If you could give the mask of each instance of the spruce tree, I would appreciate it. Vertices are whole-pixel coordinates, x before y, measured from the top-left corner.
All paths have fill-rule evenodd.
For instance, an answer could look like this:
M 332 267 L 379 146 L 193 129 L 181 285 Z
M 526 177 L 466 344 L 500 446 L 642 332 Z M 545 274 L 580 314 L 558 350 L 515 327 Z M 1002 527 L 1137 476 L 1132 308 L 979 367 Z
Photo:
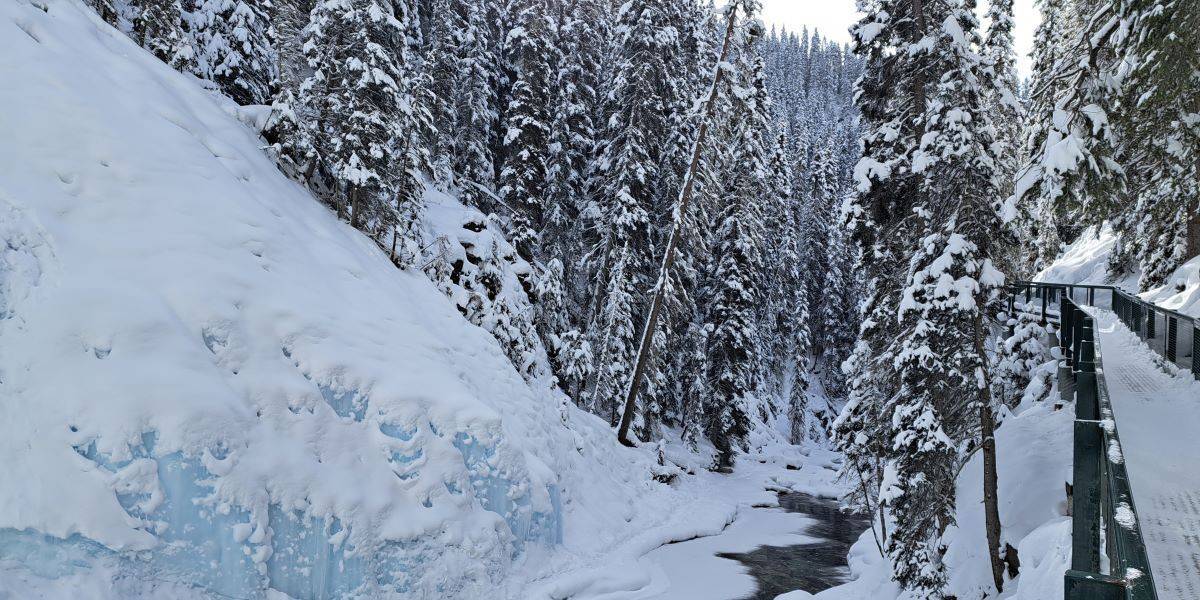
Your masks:
M 181 71 L 191 70 L 195 62 L 195 52 L 188 36 L 182 26 L 182 6 L 180 0 L 143 0 L 133 24 L 133 36 L 139 45 L 151 52 L 160 60 Z M 103 16 L 112 9 L 110 4 L 105 3 L 100 6 L 99 11 Z M 115 21 L 115 10 L 112 14 Z
M 318 150 L 335 185 L 334 204 L 339 216 L 347 217 L 351 224 L 372 234 L 381 243 L 400 250 L 403 262 L 413 260 L 411 246 L 423 201 L 417 152 L 412 141 L 413 131 L 418 130 L 414 111 L 419 106 L 404 89 L 405 74 L 402 68 L 408 55 L 404 7 L 372 0 L 356 4 L 343 0 L 321 0 L 315 5 L 304 33 L 306 54 L 312 73 L 300 88 L 305 99 L 321 116 L 322 127 L 319 134 L 324 149 Z
M 1112 52 L 1116 54 L 1110 79 L 1118 81 L 1117 106 L 1112 115 L 1114 132 L 1121 150 L 1122 166 L 1136 203 L 1129 207 L 1124 195 L 1113 198 L 1112 203 L 1121 203 L 1127 214 L 1117 223 L 1124 226 L 1127 243 L 1126 253 L 1135 259 L 1142 289 L 1162 284 L 1173 271 L 1200 252 L 1200 101 L 1196 89 L 1200 58 L 1200 7 L 1195 2 L 1118 0 L 1114 10 L 1121 19 L 1120 32 L 1114 35 Z
M 764 357 L 761 304 L 765 298 L 764 225 L 759 199 L 764 190 L 771 190 L 771 175 L 768 159 L 764 127 L 770 107 L 766 102 L 763 60 L 756 55 L 755 42 L 760 33 L 750 21 L 734 66 L 738 78 L 731 82 L 728 136 L 724 141 L 730 152 L 715 234 L 716 266 L 713 277 L 713 293 L 707 315 L 713 329 L 709 340 L 710 378 L 713 382 L 713 395 L 705 412 L 707 432 L 718 452 L 718 467 L 730 466 L 733 452 L 747 450 L 748 435 L 755 419 L 766 420 L 761 398 L 762 374 L 759 367 Z
M 668 136 L 670 117 L 669 108 L 675 105 L 678 81 L 669 67 L 668 56 L 678 52 L 678 38 L 668 24 L 665 4 L 646 0 L 633 0 L 621 6 L 614 31 L 619 38 L 619 64 L 606 101 L 610 109 L 595 175 L 597 182 L 593 195 L 596 239 L 588 254 L 588 276 L 594 289 L 591 334 L 598 361 L 597 378 L 592 390 L 594 407 L 603 414 L 615 415 L 627 388 L 637 350 L 639 318 L 653 260 L 650 253 L 650 210 L 654 203 L 661 142 Z
M 554 26 L 545 11 L 545 3 L 538 0 L 518 0 L 510 8 L 516 26 L 507 37 L 508 58 L 514 74 L 504 128 L 505 160 L 501 173 L 499 195 L 510 211 L 509 238 L 526 260 L 534 260 L 541 256 L 537 248 L 545 218 L 546 208 L 547 150 L 550 134 L 554 64 L 553 45 Z
M 913 161 L 915 171 L 923 176 L 926 199 L 919 212 L 923 234 L 911 259 L 907 281 L 899 309 L 902 331 L 896 354 L 902 385 L 888 412 L 892 412 L 892 466 L 898 479 L 887 495 L 898 524 L 888 545 L 896 577 L 906 588 L 939 595 L 945 579 L 938 539 L 953 518 L 957 447 L 976 437 L 983 450 L 985 522 L 993 579 L 998 592 L 1003 586 L 997 494 L 996 452 L 988 350 L 993 305 L 1005 281 L 992 260 L 1000 227 L 996 149 L 988 99 L 999 87 L 993 70 L 973 51 L 979 44 L 973 3 L 952 1 L 941 15 L 933 53 L 935 69 L 941 76 L 929 95 L 925 133 Z
M 913 172 L 911 152 L 924 134 L 927 88 L 932 61 L 924 43 L 932 32 L 928 5 L 901 0 L 874 0 L 860 4 L 864 15 L 852 30 L 855 52 L 864 63 L 855 101 L 862 117 L 861 156 L 854 167 L 855 193 L 845 207 L 843 219 L 860 258 L 857 268 L 862 274 L 864 295 L 857 341 L 843 369 L 847 378 L 848 399 L 833 427 L 834 443 L 847 459 L 839 475 L 853 486 L 846 500 L 858 507 L 879 511 L 881 525 L 885 522 L 886 498 L 876 498 L 884 487 L 884 465 L 892 451 L 890 424 L 894 421 L 887 405 L 899 393 L 901 382 L 896 361 L 896 339 L 902 334 L 896 317 L 911 249 L 921 230 L 912 209 L 923 204 L 921 181 Z
M 199 0 L 190 18 L 193 39 L 197 50 L 196 71 L 199 76 L 214 81 L 223 92 L 240 104 L 264 104 L 271 100 L 270 83 L 275 78 L 276 58 L 270 40 L 269 2 L 262 0 Z

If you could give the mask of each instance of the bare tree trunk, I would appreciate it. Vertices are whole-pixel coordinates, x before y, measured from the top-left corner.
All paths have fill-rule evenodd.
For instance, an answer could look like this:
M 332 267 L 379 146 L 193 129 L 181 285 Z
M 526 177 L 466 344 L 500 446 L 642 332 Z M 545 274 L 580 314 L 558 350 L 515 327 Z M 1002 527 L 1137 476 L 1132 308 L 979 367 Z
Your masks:
M 352 226 L 357 229 L 360 223 L 359 186 L 356 185 L 351 187 L 350 199 L 351 205 L 351 209 L 350 222 Z
M 674 260 L 675 251 L 693 191 L 696 172 L 710 121 L 714 112 L 718 88 L 726 70 L 726 63 L 734 30 L 738 2 L 728 6 L 727 26 L 720 56 L 715 69 L 703 116 L 692 151 L 692 157 L 673 216 L 673 227 L 664 254 L 637 356 L 634 370 L 627 393 L 617 439 L 624 445 L 632 447 L 634 443 L 629 438 L 629 431 L 636 409 L 637 396 L 652 347 L 653 338 Z
M 1185 258 L 1189 259 L 1200 254 L 1200 201 L 1189 209 L 1187 215 L 1186 247 Z
M 869 513 L 873 512 L 878 514 L 880 528 L 879 532 L 872 521 L 871 528 L 874 540 L 881 557 L 885 556 L 883 545 L 886 543 L 886 527 L 882 504 L 877 505 L 877 510 L 872 507 L 871 500 L 872 493 L 865 477 L 860 469 L 856 469 L 860 480 L 860 488 L 862 491 L 864 503 Z
M 397 243 L 398 233 L 397 229 L 393 226 L 393 235 L 392 239 L 390 252 L 389 256 L 392 263 L 396 265 L 396 247 Z
M 1001 526 L 998 510 L 998 482 L 996 448 L 994 433 L 995 429 L 995 422 L 992 410 L 991 383 L 987 367 L 983 336 L 984 330 L 981 313 L 975 316 L 975 350 L 983 362 L 984 385 L 980 392 L 979 412 L 981 444 L 983 460 L 983 494 L 985 513 L 985 524 L 988 547 L 988 555 L 995 585 L 998 593 L 1003 591 L 1003 581 L 1004 565 L 1000 557 L 1000 546 Z
M 924 71 L 918 71 L 913 79 L 914 83 L 913 93 L 916 105 L 914 110 L 915 114 L 920 115 L 924 114 L 927 106 L 926 85 L 926 77 Z M 928 23 L 923 0 L 913 0 L 912 9 L 915 14 L 915 25 L 917 30 L 914 41 L 921 39 L 928 32 Z M 924 133 L 925 125 L 921 120 L 918 138 Z

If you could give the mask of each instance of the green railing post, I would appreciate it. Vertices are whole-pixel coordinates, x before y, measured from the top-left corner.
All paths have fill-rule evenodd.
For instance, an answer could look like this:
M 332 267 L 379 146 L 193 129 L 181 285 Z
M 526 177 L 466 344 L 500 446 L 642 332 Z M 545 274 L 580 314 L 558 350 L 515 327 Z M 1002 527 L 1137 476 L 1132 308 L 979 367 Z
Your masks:
M 1073 399 L 1075 390 L 1072 361 L 1072 334 L 1075 323 L 1075 313 L 1073 304 L 1064 298 L 1060 304 L 1060 316 L 1058 332 L 1060 353 L 1062 357 L 1060 361 L 1058 375 L 1060 398 L 1063 403 L 1069 402 Z
M 1076 418 L 1095 421 L 1100 418 L 1097 399 L 1093 321 L 1090 317 L 1084 317 L 1080 319 L 1079 337 L 1074 364 L 1076 400 Z
M 1085 572 L 1072 569 L 1067 571 L 1065 578 L 1065 600 L 1125 600 L 1125 590 L 1124 581 L 1092 572 Z
M 1049 287 L 1043 286 L 1039 288 L 1041 304 L 1041 315 L 1040 322 L 1044 327 L 1047 323 L 1047 307 L 1049 292 L 1048 293 Z
M 1164 336 L 1165 356 L 1170 363 L 1175 363 L 1177 355 L 1178 329 L 1178 320 L 1174 316 L 1166 315 L 1167 325 L 1167 335 Z
M 1076 419 L 1074 426 L 1072 509 L 1072 553 L 1071 566 L 1072 570 L 1094 573 L 1100 573 L 1101 474 L 1102 434 L 1099 422 Z

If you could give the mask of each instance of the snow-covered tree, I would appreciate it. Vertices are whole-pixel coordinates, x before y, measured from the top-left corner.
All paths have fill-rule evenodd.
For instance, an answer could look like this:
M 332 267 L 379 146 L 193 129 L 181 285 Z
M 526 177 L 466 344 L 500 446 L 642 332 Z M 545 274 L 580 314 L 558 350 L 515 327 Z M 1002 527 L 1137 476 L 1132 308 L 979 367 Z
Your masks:
M 348 216 L 351 224 L 373 234 L 383 244 L 398 246 L 403 260 L 411 260 L 414 229 L 423 203 L 413 131 L 418 130 L 416 112 L 421 109 L 404 85 L 408 44 L 403 6 L 375 0 L 356 2 L 349 0 L 319 0 L 304 31 L 306 57 L 312 72 L 300 88 L 302 101 L 319 113 L 318 151 L 334 184 L 334 204 L 339 215 Z
M 1040 323 L 1040 316 L 1023 311 L 1016 313 L 1008 315 L 1004 333 L 996 342 L 996 354 L 992 376 L 992 392 L 997 404 L 1013 408 L 1024 402 L 1044 400 L 1050 393 L 1058 364 L 1051 355 L 1051 350 L 1046 341 L 1047 327 Z
M 269 85 L 275 77 L 276 59 L 270 40 L 269 2 L 262 0 L 199 0 L 188 18 L 196 51 L 195 68 L 198 76 L 211 80 L 219 85 L 222 91 L 240 104 L 264 104 L 271 100 Z
M 753 200 L 765 178 L 765 174 L 748 169 L 736 175 L 724 195 L 725 207 L 718 218 L 717 245 L 718 264 L 714 276 L 714 293 L 707 317 L 713 328 L 709 341 L 709 377 L 713 382 L 713 394 L 705 411 L 705 426 L 707 434 L 721 454 L 721 459 L 727 461 L 735 450 L 745 450 L 760 384 L 758 361 L 762 358 L 760 334 L 756 312 L 762 295 L 758 273 L 761 268 L 762 220 Z M 749 159 L 752 151 L 742 150 L 735 155 Z
M 133 25 L 133 35 L 138 43 L 164 62 L 179 70 L 189 70 L 195 63 L 195 53 L 189 38 L 183 28 L 181 0 L 143 0 Z M 103 14 L 106 9 L 102 6 L 99 12 Z
M 754 49 L 759 33 L 751 25 L 746 32 L 735 66 L 738 77 L 731 81 L 728 136 L 724 141 L 731 153 L 720 198 L 721 206 L 715 229 L 716 265 L 713 276 L 711 304 L 705 313 L 713 330 L 709 338 L 710 378 L 713 382 L 713 393 L 705 413 L 708 436 L 718 450 L 721 462 L 728 461 L 735 450 L 747 450 L 747 438 L 754 420 L 767 421 L 769 408 L 761 399 L 763 374 L 759 366 L 768 355 L 769 348 L 764 344 L 763 306 L 767 297 L 766 263 L 762 252 L 767 248 L 765 225 L 760 200 L 762 192 L 774 193 L 765 132 L 770 108 L 765 87 L 765 63 Z
M 552 115 L 551 110 L 554 70 L 554 24 L 545 11 L 545 4 L 538 0 L 516 0 L 510 9 L 515 23 L 507 38 L 507 57 L 514 74 L 504 126 L 504 166 L 501 172 L 499 196 L 510 211 L 510 239 L 528 261 L 540 255 L 536 247 L 544 224 L 546 209 L 547 153 Z
M 1112 3 L 1121 23 L 1113 38 L 1112 51 L 1117 55 L 1110 78 L 1118 83 L 1117 105 L 1111 117 L 1121 153 L 1123 170 L 1129 182 L 1129 195 L 1117 194 L 1111 202 L 1126 210 L 1118 224 L 1128 242 L 1124 252 L 1134 260 L 1141 275 L 1140 285 L 1144 288 L 1160 284 L 1184 262 L 1200 254 L 1200 99 L 1195 91 L 1200 78 L 1200 7 L 1194 2 L 1117 0 Z M 1137 200 L 1130 206 L 1127 200 L 1131 194 Z
M 840 212 L 857 251 L 864 290 L 858 340 L 842 368 L 847 380 L 848 399 L 833 427 L 834 444 L 847 457 L 839 475 L 853 486 L 845 501 L 862 509 L 883 511 L 888 508 L 878 495 L 883 486 L 884 464 L 893 451 L 890 428 L 894 420 L 886 405 L 899 393 L 901 383 L 895 358 L 895 341 L 901 334 L 897 316 L 909 256 L 920 230 L 912 209 L 923 204 L 921 179 L 912 173 L 912 152 L 918 145 L 924 129 L 928 76 L 932 71 L 926 36 L 931 34 L 929 6 L 901 0 L 861 0 L 858 6 L 864 17 L 852 28 L 855 52 L 863 62 L 863 72 L 857 84 L 856 104 L 862 117 L 861 155 L 854 168 L 855 190 Z
M 668 138 L 671 107 L 675 106 L 679 91 L 677 74 L 668 68 L 670 55 L 678 52 L 678 33 L 668 20 L 669 3 L 633 0 L 620 7 L 614 32 L 619 39 L 619 65 L 606 100 L 611 111 L 606 124 L 595 174 L 597 183 L 591 205 L 586 211 L 596 231 L 594 247 L 588 251 L 588 277 L 593 285 L 591 334 L 598 361 L 592 404 L 599 412 L 615 414 L 628 385 L 637 349 L 641 312 L 652 266 L 649 211 L 658 192 L 654 187 L 661 149 L 660 141 Z

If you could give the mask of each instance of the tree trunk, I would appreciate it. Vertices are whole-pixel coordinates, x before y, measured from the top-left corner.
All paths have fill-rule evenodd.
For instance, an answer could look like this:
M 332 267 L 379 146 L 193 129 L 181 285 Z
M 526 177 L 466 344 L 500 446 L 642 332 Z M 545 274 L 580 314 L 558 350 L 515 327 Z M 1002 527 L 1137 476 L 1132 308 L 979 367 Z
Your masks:
M 1193 205 L 1187 214 L 1186 235 L 1186 246 L 1185 259 L 1189 259 L 1196 256 L 1200 255 L 1200 201 L 1195 205 Z
M 919 70 L 913 78 L 914 85 L 913 94 L 916 106 L 913 112 L 918 115 L 924 115 L 927 106 L 926 83 L 926 78 L 923 70 Z M 928 31 L 928 23 L 923 0 L 913 0 L 912 9 L 914 13 L 916 30 L 913 42 L 915 42 L 923 38 Z M 918 140 L 924 134 L 925 124 L 923 120 L 919 124 Z
M 359 188 L 359 186 L 352 186 L 350 196 L 350 210 L 351 208 L 350 222 L 352 226 L 357 229 L 360 223 Z
M 983 387 L 980 391 L 979 413 L 981 444 L 983 460 L 983 494 L 985 513 L 985 524 L 988 547 L 988 555 L 995 585 L 998 593 L 1003 592 L 1003 581 L 1004 565 L 1000 555 L 1001 524 L 998 512 L 998 481 L 995 436 L 995 422 L 992 409 L 992 400 L 983 339 L 984 330 L 981 313 L 975 316 L 975 349 L 982 361 L 984 377 Z
M 714 112 L 718 88 L 725 71 L 725 62 L 728 56 L 736 20 L 737 2 L 728 6 L 727 25 L 720 57 L 715 68 L 711 86 L 705 107 L 705 111 L 693 146 L 691 162 L 687 171 L 673 217 L 673 227 L 666 247 L 640 344 L 635 366 L 627 393 L 617 437 L 623 445 L 631 447 L 635 444 L 629 438 L 629 431 L 636 409 L 637 397 L 652 347 L 655 330 L 674 260 L 675 251 L 693 191 L 696 172 L 710 121 Z

